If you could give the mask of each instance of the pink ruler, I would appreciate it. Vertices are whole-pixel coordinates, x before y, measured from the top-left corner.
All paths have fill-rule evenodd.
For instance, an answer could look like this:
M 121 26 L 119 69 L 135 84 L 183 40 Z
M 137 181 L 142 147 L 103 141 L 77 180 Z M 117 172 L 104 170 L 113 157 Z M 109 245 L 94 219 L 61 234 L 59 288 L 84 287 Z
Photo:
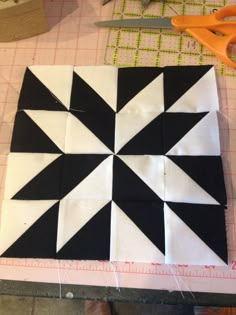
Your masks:
M 222 76 L 218 78 L 219 88 L 219 95 L 221 102 L 220 123 L 223 159 L 225 172 L 229 206 L 226 215 L 230 263 L 229 267 L 202 266 L 198 267 L 183 265 L 172 266 L 158 264 L 118 263 L 87 261 L 64 261 L 29 259 L 0 259 L 0 278 L 3 279 L 71 284 L 80 284 L 106 286 L 159 289 L 168 290 L 194 291 L 228 293 L 236 293 L 236 245 L 235 241 L 236 229 L 236 118 L 236 77 Z M 107 30 L 96 28 L 92 23 L 98 20 L 110 18 L 112 14 L 113 2 L 101 7 L 101 0 L 56 0 L 52 1 L 46 0 L 45 7 L 51 30 L 45 34 L 29 39 L 11 43 L 0 43 L 0 201 L 3 196 L 6 160 L 10 145 L 14 117 L 23 76 L 26 66 L 34 64 L 59 64 L 92 65 L 103 64 L 108 34 Z

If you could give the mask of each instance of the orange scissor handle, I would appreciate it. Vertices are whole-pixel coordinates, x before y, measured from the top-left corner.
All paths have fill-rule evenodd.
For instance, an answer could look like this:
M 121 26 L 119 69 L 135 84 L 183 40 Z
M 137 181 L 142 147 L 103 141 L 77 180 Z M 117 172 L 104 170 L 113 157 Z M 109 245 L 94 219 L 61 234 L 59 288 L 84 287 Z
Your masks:
M 185 30 L 185 32 L 189 33 L 190 35 L 196 39 L 211 51 L 217 57 L 224 63 L 232 67 L 236 68 L 236 62 L 233 61 L 229 56 L 229 47 L 232 43 L 236 45 L 236 31 L 235 33 L 230 35 L 220 36 L 216 35 L 207 29 L 201 28 L 190 28 Z
M 190 28 L 204 28 L 221 33 L 225 35 L 236 33 L 236 21 L 228 21 L 223 18 L 230 17 L 236 17 L 236 5 L 230 5 L 224 7 L 209 15 L 203 16 L 174 16 L 171 21 L 173 26 L 179 31 L 184 31 Z
M 229 65 L 236 68 L 236 63 L 229 56 L 229 47 L 231 44 L 236 45 L 236 21 L 228 21 L 223 18 L 230 17 L 236 17 L 236 5 L 229 5 L 231 6 L 226 6 L 212 14 L 204 16 L 174 16 L 171 21 L 176 30 L 182 31 L 186 32 L 192 36 L 216 55 L 220 60 Z M 226 36 L 220 36 L 211 32 L 217 32 L 222 34 Z

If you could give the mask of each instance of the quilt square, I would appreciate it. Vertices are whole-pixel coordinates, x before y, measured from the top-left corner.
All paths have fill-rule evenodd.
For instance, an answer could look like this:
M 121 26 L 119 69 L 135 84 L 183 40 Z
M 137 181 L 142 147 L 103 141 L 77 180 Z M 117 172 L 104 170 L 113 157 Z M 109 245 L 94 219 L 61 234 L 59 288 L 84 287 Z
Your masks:
M 227 249 L 225 245 L 226 241 L 225 228 L 225 220 L 224 207 L 217 205 L 181 203 L 166 202 L 164 207 L 165 225 L 166 260 L 166 263 L 183 264 L 183 263 L 193 265 L 195 264 L 196 260 L 201 264 L 212 265 L 224 265 L 227 261 Z
M 166 135 L 165 140 L 165 151 L 168 156 L 172 155 L 205 156 L 220 156 L 219 125 L 218 127 L 217 112 L 202 112 L 200 113 L 166 113 L 164 126 Z
M 59 202 L 55 200 L 4 200 L 1 211 L 0 248 L 0 253 L 3 257 L 26 258 L 55 258 L 57 235 L 57 226 Z
M 163 113 L 157 116 L 156 113 L 142 112 L 131 112 L 127 113 L 118 113 L 116 120 L 116 143 L 115 152 L 120 155 L 122 154 L 127 155 L 146 155 L 144 154 L 153 155 L 159 155 L 164 154 L 163 131 Z M 131 125 L 134 128 L 130 128 Z
M 71 91 L 73 75 L 73 66 L 65 66 L 64 65 L 55 67 L 49 66 L 32 66 L 26 69 L 24 80 L 22 86 L 18 103 L 18 109 L 20 110 L 24 109 L 35 110 L 60 111 L 67 111 L 70 106 Z
M 118 68 L 111 66 L 83 67 L 61 66 L 34 66 L 27 68 L 19 99 L 7 169 L 6 186 L 0 224 L 0 255 L 4 257 L 30 257 L 64 259 L 91 259 L 159 263 L 178 263 L 223 265 L 227 263 L 227 248 L 224 212 L 227 203 L 221 157 L 217 113 L 219 108 L 215 75 L 213 66 Z M 193 256 L 190 249 L 197 247 Z M 211 236 L 217 234 L 217 239 Z
M 111 210 L 111 203 L 106 200 L 71 200 L 64 199 L 60 202 L 58 223 L 57 238 L 56 258 L 61 259 L 109 260 L 110 256 L 110 232 Z
M 164 203 L 161 201 L 117 201 L 112 202 L 111 225 L 111 247 L 110 260 L 114 261 L 147 262 L 154 261 L 165 262 L 164 220 L 164 214 L 163 209 Z
M 138 155 L 120 155 L 118 156 L 114 156 L 113 169 L 113 201 L 158 201 L 164 200 L 164 156 Z
M 112 179 L 113 174 L 112 170 L 113 156 L 109 155 L 97 154 L 66 154 L 64 157 L 63 170 L 61 180 L 61 199 L 66 200 L 70 199 L 75 200 L 106 200 L 110 201 L 112 198 Z
M 13 135 L 11 145 L 11 152 L 49 153 L 60 153 L 64 152 L 65 148 L 65 136 L 66 124 L 68 113 L 66 112 L 56 112 L 40 110 L 25 110 L 17 112 L 13 131 Z
M 6 180 L 6 186 L 4 196 L 6 200 L 10 199 L 25 200 L 49 200 L 60 199 L 61 196 L 60 189 L 63 166 L 63 155 L 59 154 L 35 153 L 15 153 L 11 152 L 8 157 Z
M 174 66 L 164 67 L 164 89 L 165 107 L 165 111 L 170 112 L 190 112 L 195 113 L 199 112 L 216 111 L 219 109 L 219 106 L 217 90 L 214 67 L 208 66 L 197 67 L 195 66 L 184 66 L 178 67 Z M 178 81 L 178 89 L 176 86 Z

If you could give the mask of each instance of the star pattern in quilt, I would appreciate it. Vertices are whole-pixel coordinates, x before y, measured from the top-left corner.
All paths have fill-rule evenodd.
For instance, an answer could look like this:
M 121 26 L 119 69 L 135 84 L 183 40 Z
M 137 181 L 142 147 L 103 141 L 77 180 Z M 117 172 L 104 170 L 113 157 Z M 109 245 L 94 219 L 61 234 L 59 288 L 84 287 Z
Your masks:
M 118 68 L 110 66 L 88 67 L 56 66 L 33 66 L 26 69 L 18 105 L 8 163 L 5 194 L 1 214 L 0 239 L 0 256 L 7 257 L 76 259 L 146 262 L 225 265 L 227 261 L 227 250 L 225 224 L 226 197 L 220 149 L 217 115 L 218 101 L 214 68 L 210 66 L 191 66 L 156 68 L 151 67 L 137 68 Z

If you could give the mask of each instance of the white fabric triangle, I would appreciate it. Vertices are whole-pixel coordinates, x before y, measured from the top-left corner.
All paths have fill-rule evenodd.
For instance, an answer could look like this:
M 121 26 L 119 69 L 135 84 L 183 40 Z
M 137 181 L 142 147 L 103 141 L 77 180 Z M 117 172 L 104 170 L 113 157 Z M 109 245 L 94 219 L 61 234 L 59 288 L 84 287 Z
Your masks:
M 112 261 L 142 262 L 150 263 L 152 262 L 159 263 L 163 263 L 165 259 L 164 255 L 145 235 L 113 201 L 112 203 L 111 228 L 111 236 L 110 259 Z
M 115 151 L 116 153 L 128 142 L 139 132 L 145 127 L 155 118 L 159 115 L 153 112 L 143 112 L 135 113 L 133 112 L 132 114 L 128 113 L 118 113 L 116 116 L 115 140 Z
M 152 112 L 158 114 L 165 111 L 164 110 L 164 105 L 163 84 L 163 74 L 161 74 L 149 84 L 137 94 L 121 109 L 120 113 L 146 112 Z
M 90 219 L 108 203 L 106 200 L 67 200 L 63 199 L 60 203 L 59 212 L 58 222 L 57 243 L 57 253 Z
M 3 253 L 27 230 L 48 210 L 58 201 L 55 200 L 42 200 L 38 201 L 26 200 L 27 201 L 19 200 L 4 200 L 2 205 L 0 225 L 0 255 Z
M 77 199 L 100 200 L 105 200 L 110 201 L 112 198 L 112 174 L 113 160 L 113 156 L 109 156 L 109 157 L 105 159 L 102 163 L 97 166 L 93 172 L 92 172 L 81 182 L 71 191 L 63 199 Z
M 60 154 L 25 153 L 11 153 L 8 155 L 7 168 L 7 172 L 6 177 L 4 199 L 10 199 L 30 181 L 46 167 L 50 164 L 60 156 Z
M 210 112 L 196 125 L 178 142 L 170 150 L 166 155 L 196 155 L 194 156 L 206 155 L 210 156 L 214 155 L 220 155 L 220 147 L 219 132 L 217 116 L 216 112 Z
M 75 73 L 76 73 L 89 85 L 90 85 L 93 90 L 97 92 L 112 109 L 116 112 L 117 102 L 117 88 L 118 72 L 118 68 L 114 66 L 79 66 L 74 68 Z
M 164 206 L 165 230 L 165 252 L 166 256 L 165 261 L 168 264 L 178 264 L 201 265 L 222 265 L 226 266 L 225 262 L 208 247 L 178 216 L 171 210 L 166 203 Z
M 64 153 L 65 151 L 65 138 L 66 132 L 67 118 L 69 113 L 67 112 L 54 111 L 34 110 L 25 110 L 25 112 L 43 131 L 55 144 L 58 148 L 60 148 Z
M 166 111 L 169 112 L 196 112 L 215 111 L 219 110 L 219 106 L 218 99 L 216 79 L 215 75 L 215 71 L 213 67 L 199 80 L 184 94 Z
M 178 166 L 167 157 L 164 157 L 165 161 L 165 201 L 180 202 L 194 203 L 201 204 L 220 204 L 212 197 L 203 189 L 189 176 Z
M 162 156 L 154 156 L 146 155 L 142 156 L 134 155 L 130 156 L 130 155 L 119 156 L 120 159 L 140 177 L 163 201 L 164 199 L 164 157 Z
M 66 137 L 66 142 L 65 153 L 87 153 L 85 154 L 94 153 L 98 154 L 101 153 L 106 153 L 110 154 L 112 153 L 110 149 L 101 141 L 97 137 L 94 133 L 89 130 L 82 122 L 73 115 L 69 113 L 68 116 L 67 130 Z
M 50 66 L 41 65 L 39 66 L 30 66 L 29 68 L 32 73 L 53 93 L 63 106 L 64 105 L 68 110 L 70 106 L 70 99 L 72 86 L 73 72 L 73 66 L 64 65 Z

